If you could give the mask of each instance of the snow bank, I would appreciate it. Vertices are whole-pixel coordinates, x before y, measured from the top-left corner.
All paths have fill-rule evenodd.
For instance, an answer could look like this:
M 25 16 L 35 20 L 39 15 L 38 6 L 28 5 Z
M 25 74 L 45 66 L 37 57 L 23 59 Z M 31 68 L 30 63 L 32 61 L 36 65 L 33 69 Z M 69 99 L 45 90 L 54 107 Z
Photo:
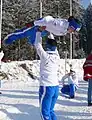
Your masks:
M 5 73 L 6 73 L 8 81 L 9 80 L 13 80 L 11 81 L 17 80 L 24 81 L 30 79 L 30 75 L 29 77 L 28 72 L 29 71 L 35 76 L 39 77 L 39 65 L 40 61 L 38 60 L 31 61 L 25 60 L 27 61 L 14 61 L 6 63 L 2 62 L 2 64 L 1 71 Z M 79 76 L 82 77 L 83 75 L 83 71 L 82 67 L 85 60 L 86 59 L 71 59 L 73 60 L 67 59 L 66 63 L 64 59 L 61 59 L 60 62 L 58 74 L 59 79 L 61 79 L 61 77 L 66 73 L 64 72 L 69 72 L 70 68 L 70 64 L 71 64 L 73 69 L 75 70 L 78 75 Z M 22 65 L 25 64 L 28 69 L 28 71 L 24 69 L 23 68 L 21 65 Z M 81 73 L 81 76 L 80 75 Z

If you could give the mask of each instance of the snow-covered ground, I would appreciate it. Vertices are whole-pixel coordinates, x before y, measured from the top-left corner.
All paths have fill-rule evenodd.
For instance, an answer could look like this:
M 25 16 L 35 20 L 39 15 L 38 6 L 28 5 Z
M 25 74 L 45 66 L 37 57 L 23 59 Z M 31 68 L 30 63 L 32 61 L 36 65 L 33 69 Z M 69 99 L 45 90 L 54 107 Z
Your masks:
M 38 96 L 38 89 L 39 84 L 38 80 L 37 80 L 39 76 L 39 61 L 24 61 L 18 62 L 20 61 L 16 61 L 14 62 L 6 63 L 2 63 L 2 66 L 1 71 L 3 71 L 7 75 L 5 79 L 3 80 L 2 81 L 2 86 L 0 89 L 0 90 L 2 93 L 0 96 L 0 120 L 41 120 L 40 115 L 39 105 Z M 72 64 L 73 66 L 73 67 L 77 73 L 79 80 L 79 88 L 77 91 L 75 99 L 70 99 L 63 97 L 60 95 L 59 95 L 55 109 L 58 120 L 92 120 L 92 109 L 91 105 L 89 108 L 87 105 L 87 82 L 83 81 L 83 72 L 82 67 L 84 60 L 79 60 L 75 59 L 77 60 L 67 60 L 67 64 L 66 67 L 68 71 L 69 69 L 69 64 Z M 65 60 L 61 60 L 60 62 L 59 75 L 58 73 L 60 79 L 64 74 L 65 72 Z M 37 76 L 37 79 L 33 79 L 29 76 L 28 72 L 20 65 L 22 64 L 26 64 L 27 68 L 29 68 L 31 72 L 33 75 Z M 1 76 L 0 79 L 2 78 Z

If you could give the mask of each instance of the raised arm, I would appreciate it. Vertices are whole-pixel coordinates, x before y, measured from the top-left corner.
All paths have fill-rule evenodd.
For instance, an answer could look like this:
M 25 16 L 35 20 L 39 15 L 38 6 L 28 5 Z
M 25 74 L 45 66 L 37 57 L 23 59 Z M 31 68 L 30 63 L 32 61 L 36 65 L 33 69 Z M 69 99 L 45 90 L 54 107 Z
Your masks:
M 41 59 L 42 57 L 45 58 L 47 57 L 47 54 L 44 50 L 42 46 L 42 41 L 41 32 L 37 32 L 36 35 L 35 41 L 34 45 L 38 54 Z

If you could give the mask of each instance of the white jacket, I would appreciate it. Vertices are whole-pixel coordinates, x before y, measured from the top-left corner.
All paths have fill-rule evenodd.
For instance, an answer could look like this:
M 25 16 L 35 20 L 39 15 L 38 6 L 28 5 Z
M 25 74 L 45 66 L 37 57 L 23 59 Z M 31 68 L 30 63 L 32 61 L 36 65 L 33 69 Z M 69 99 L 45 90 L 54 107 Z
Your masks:
M 35 47 L 40 58 L 40 86 L 54 86 L 59 85 L 58 76 L 57 77 L 58 66 L 60 58 L 57 50 L 55 51 L 44 51 L 44 50 L 41 43 L 41 33 L 39 32 L 37 32 L 36 35 Z
M 46 30 L 51 33 L 53 33 L 53 34 L 58 36 L 62 36 L 68 33 L 67 32 L 67 31 L 69 24 L 68 20 L 64 19 L 56 18 L 51 17 L 53 16 L 47 16 L 45 17 L 40 20 L 34 21 L 34 25 L 41 26 L 46 26 Z
M 78 79 L 76 75 L 76 73 L 72 75 L 69 75 L 69 73 L 65 75 L 62 77 L 62 82 L 64 85 L 64 82 L 67 78 L 68 82 L 68 85 L 73 84 L 77 87 L 78 87 Z

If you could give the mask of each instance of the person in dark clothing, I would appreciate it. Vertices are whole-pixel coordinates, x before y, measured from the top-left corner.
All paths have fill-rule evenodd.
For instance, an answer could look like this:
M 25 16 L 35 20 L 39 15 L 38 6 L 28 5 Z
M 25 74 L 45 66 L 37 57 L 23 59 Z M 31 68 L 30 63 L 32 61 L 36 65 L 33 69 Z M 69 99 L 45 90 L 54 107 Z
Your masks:
M 88 81 L 88 106 L 92 106 L 92 53 L 88 55 L 83 65 L 84 75 L 83 77 L 85 81 Z

